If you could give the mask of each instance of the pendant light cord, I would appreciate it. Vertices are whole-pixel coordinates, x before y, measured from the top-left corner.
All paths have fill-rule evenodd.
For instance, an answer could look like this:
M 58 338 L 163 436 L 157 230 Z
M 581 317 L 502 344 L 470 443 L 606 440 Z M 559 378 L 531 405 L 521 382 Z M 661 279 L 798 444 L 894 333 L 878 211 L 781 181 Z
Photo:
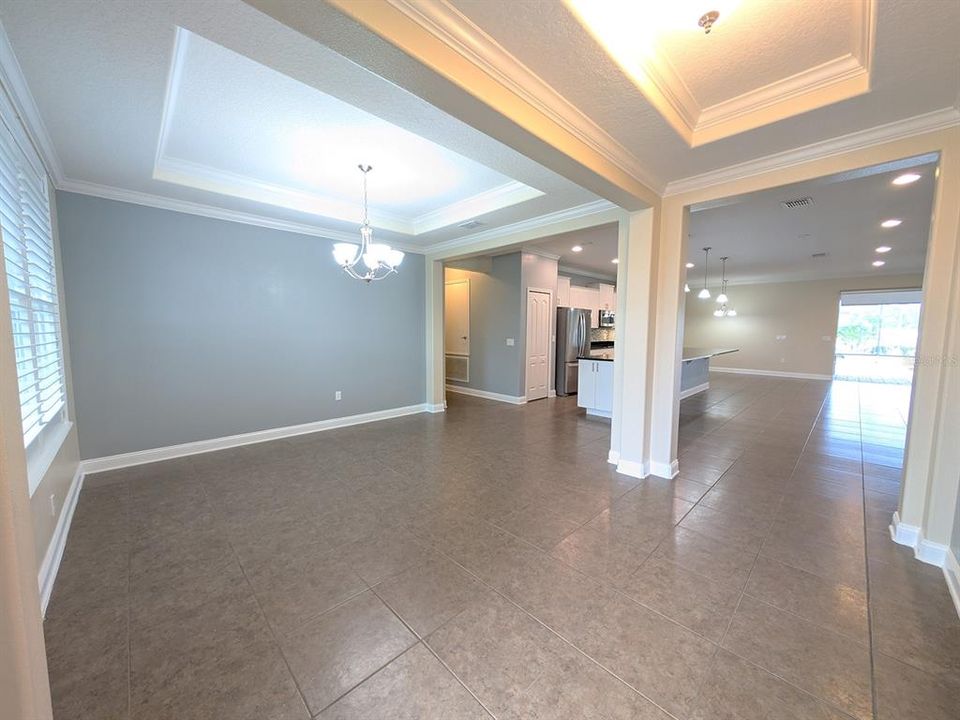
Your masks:
M 705 255 L 704 276 L 704 289 L 707 289 L 708 275 L 708 267 L 710 246 L 704 248 Z

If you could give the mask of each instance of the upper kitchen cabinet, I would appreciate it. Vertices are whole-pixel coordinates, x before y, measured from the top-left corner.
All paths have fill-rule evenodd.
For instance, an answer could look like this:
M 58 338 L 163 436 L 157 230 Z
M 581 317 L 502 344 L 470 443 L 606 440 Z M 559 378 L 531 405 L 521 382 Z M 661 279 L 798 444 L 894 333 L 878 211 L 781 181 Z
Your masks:
M 576 307 L 571 304 L 570 293 L 571 285 L 569 277 L 558 275 L 557 282 L 557 306 L 560 307 Z
M 598 286 L 598 308 L 602 310 L 616 311 L 616 302 L 615 287 L 612 285 L 600 283 Z

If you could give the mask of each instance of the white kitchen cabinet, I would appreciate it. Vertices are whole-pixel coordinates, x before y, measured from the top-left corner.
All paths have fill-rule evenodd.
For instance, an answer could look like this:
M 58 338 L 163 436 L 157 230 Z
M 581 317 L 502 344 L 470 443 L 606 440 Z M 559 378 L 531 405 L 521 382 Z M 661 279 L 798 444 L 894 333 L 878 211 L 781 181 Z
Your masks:
M 579 361 L 578 384 L 578 406 L 586 409 L 587 414 L 610 418 L 612 414 L 613 392 L 613 362 L 606 360 L 581 360 Z
M 595 288 L 591 288 L 572 285 L 570 288 L 570 303 L 569 307 L 581 308 L 591 310 L 591 320 L 590 327 L 597 327 L 599 322 L 599 291 Z
M 557 307 L 575 307 L 570 304 L 570 294 L 571 286 L 569 277 L 562 276 L 558 276 L 557 281 Z
M 598 284 L 598 295 L 599 309 L 603 310 L 614 311 L 616 310 L 615 290 L 613 285 L 605 284 Z

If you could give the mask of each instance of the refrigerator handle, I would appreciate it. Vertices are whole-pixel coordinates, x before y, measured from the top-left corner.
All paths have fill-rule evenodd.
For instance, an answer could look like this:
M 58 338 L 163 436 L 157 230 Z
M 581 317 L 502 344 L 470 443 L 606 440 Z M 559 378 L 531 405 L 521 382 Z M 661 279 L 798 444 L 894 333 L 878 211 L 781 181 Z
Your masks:
M 578 355 L 583 352 L 584 344 L 584 317 L 582 313 L 578 313 L 578 322 L 577 341 L 578 347 L 577 351 Z

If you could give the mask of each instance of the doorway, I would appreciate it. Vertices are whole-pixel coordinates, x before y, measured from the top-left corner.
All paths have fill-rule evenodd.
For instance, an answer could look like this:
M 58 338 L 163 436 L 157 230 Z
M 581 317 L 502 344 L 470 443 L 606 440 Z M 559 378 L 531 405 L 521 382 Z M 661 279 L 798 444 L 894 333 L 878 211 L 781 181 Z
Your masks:
M 469 383 L 470 337 L 470 279 L 463 279 L 445 282 L 444 307 L 444 347 L 446 379 Z
M 834 379 L 910 386 L 912 382 L 920 319 L 921 289 L 901 290 L 882 290 L 841 293 L 836 336 Z
M 532 288 L 527 291 L 526 328 L 525 395 L 527 402 L 548 397 L 551 360 L 550 347 L 551 325 L 552 291 Z

